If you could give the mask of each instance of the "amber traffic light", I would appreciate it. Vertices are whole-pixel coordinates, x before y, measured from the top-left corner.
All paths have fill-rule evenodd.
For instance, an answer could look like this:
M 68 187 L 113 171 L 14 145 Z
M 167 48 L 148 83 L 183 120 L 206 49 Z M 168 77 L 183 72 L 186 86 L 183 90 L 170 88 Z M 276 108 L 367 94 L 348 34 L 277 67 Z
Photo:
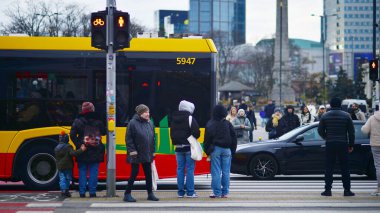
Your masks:
M 106 11 L 97 11 L 99 12 L 91 13 L 91 46 L 97 48 L 105 50 L 107 50 L 106 36 L 107 34 L 107 16 Z
M 369 76 L 370 80 L 375 81 L 377 81 L 379 77 L 379 66 L 378 68 L 379 63 L 378 59 L 374 59 L 376 60 L 370 60 L 369 64 L 370 70 Z
M 114 49 L 115 51 L 121 49 L 130 47 L 130 38 L 131 40 L 130 33 L 130 17 L 128 13 L 119 11 L 115 11 L 114 16 Z

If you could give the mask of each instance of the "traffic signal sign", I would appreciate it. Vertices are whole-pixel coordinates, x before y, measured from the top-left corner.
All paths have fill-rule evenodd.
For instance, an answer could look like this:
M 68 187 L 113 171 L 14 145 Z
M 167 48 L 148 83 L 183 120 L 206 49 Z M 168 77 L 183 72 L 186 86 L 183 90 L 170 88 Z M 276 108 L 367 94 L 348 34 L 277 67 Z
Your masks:
M 369 65 L 370 69 L 369 76 L 370 80 L 375 81 L 377 81 L 379 77 L 379 63 L 378 59 L 374 59 L 376 60 L 370 60 Z
M 128 13 L 119 11 L 115 11 L 114 16 L 114 51 L 121 49 L 130 47 L 130 17 Z
M 97 48 L 105 50 L 107 50 L 107 41 L 106 43 L 107 36 L 106 38 L 107 32 L 107 15 L 106 11 L 99 11 L 97 12 L 91 13 L 91 46 Z

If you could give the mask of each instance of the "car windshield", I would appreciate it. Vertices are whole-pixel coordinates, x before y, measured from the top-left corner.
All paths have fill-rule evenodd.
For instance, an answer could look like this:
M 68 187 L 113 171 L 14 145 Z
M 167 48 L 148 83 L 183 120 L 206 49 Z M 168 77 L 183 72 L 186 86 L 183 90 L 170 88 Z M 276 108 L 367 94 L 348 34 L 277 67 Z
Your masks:
M 287 140 L 296 135 L 297 135 L 302 132 L 309 128 L 311 126 L 308 124 L 301 126 L 281 136 L 277 139 L 275 140 Z

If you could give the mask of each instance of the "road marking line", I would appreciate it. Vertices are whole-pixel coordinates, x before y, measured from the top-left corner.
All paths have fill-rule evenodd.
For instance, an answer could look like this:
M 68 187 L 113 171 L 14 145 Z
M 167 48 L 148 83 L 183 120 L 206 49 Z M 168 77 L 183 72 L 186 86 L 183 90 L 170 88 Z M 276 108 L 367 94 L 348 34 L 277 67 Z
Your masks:
M 50 207 L 61 207 L 62 205 L 62 203 L 30 203 L 25 206 L 27 207 L 37 208 Z
M 54 213 L 54 211 L 18 211 L 15 213 Z
M 367 208 L 376 207 L 380 207 L 380 203 L 350 203 L 346 202 L 328 203 L 299 202 L 269 202 L 265 203 L 259 202 L 235 202 L 225 203 L 215 202 L 211 202 L 193 203 L 195 202 L 187 203 L 180 203 L 176 202 L 166 203 L 149 203 L 146 202 L 142 203 L 94 203 L 89 206 L 95 208 L 111 208 L 140 207 L 151 208 L 174 207 L 204 207 L 208 208 L 215 207 L 252 207 L 269 208 L 278 207 L 276 208 L 282 207 L 286 208 L 299 207 L 308 207 L 315 208 L 322 207 L 327 208 L 331 207 L 340 208 L 363 207 L 364 206 Z

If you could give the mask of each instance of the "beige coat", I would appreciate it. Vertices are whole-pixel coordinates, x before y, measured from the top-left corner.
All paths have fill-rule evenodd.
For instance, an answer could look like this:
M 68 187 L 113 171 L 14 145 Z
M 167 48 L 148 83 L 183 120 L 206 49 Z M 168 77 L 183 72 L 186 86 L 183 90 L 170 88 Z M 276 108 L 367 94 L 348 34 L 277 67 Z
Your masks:
M 367 121 L 365 124 L 365 125 L 362 126 L 361 131 L 366 134 L 370 133 L 370 145 L 373 146 L 380 146 L 380 111 L 376 111 Z

